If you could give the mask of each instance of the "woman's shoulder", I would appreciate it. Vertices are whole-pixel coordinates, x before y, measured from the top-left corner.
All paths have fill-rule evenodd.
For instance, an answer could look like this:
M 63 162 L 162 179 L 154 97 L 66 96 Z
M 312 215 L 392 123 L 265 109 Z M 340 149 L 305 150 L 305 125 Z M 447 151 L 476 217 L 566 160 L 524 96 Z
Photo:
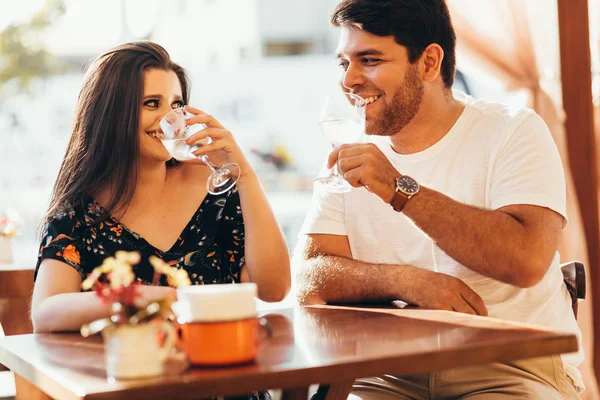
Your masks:
M 37 271 L 44 259 L 54 259 L 65 263 L 77 269 L 83 280 L 89 271 L 87 266 L 96 266 L 99 261 L 89 257 L 93 252 L 89 252 L 90 240 L 93 236 L 93 222 L 103 215 L 103 208 L 91 197 L 87 197 L 64 207 L 50 218 L 44 226 L 41 237 L 41 242 L 35 274 L 37 277 Z
M 104 209 L 98 204 L 94 198 L 90 196 L 86 197 L 70 205 L 65 206 L 60 210 L 49 218 L 44 227 L 44 235 L 55 233 L 62 234 L 73 233 L 87 228 L 97 222 L 105 213 Z

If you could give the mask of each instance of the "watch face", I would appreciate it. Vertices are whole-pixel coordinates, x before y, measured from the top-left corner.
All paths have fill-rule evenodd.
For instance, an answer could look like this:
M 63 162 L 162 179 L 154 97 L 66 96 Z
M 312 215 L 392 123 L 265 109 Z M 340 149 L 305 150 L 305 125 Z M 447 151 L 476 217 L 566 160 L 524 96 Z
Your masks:
M 417 193 L 419 190 L 419 186 L 417 182 L 412 178 L 406 175 L 403 175 L 397 179 L 397 186 L 399 190 L 405 194 L 410 195 Z

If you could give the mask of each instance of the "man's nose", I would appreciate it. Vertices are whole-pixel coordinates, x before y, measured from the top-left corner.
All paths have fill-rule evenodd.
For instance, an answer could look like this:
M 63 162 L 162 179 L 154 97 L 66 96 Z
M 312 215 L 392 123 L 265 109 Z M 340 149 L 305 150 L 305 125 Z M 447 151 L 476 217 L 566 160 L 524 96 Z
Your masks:
M 354 65 L 355 64 L 350 64 L 347 68 L 344 74 L 342 81 L 343 86 L 348 89 L 352 89 L 357 86 L 364 84 L 364 77 L 360 68 Z

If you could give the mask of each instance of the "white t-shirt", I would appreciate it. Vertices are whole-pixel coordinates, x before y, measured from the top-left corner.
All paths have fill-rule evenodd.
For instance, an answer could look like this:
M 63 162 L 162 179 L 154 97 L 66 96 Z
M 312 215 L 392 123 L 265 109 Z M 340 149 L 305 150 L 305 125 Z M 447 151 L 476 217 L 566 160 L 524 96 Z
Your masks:
M 492 210 L 515 204 L 527 204 L 546 207 L 562 215 L 566 226 L 566 194 L 564 173 L 557 148 L 544 121 L 534 111 L 523 109 L 517 110 L 504 105 L 479 100 L 455 91 L 455 97 L 466 104 L 464 111 L 450 131 L 438 142 L 421 152 L 405 155 L 395 153 L 386 137 L 371 137 L 371 141 L 376 144 L 400 173 L 411 176 L 423 186 L 436 190 L 462 203 Z M 547 273 L 539 283 L 529 288 L 521 288 L 487 277 L 465 267 L 445 253 L 404 215 L 395 211 L 376 196 L 363 188 L 353 188 L 348 194 L 331 193 L 316 185 L 312 205 L 299 234 L 331 234 L 347 236 L 354 259 L 371 263 L 392 264 L 406 264 L 455 276 L 470 286 L 485 302 L 490 317 L 540 325 L 555 330 L 576 333 L 581 344 L 581 335 L 571 308 L 571 299 L 564 283 L 557 252 Z M 583 388 L 581 376 L 576 367 L 583 359 L 583 352 L 580 344 L 580 352 L 562 355 L 566 372 L 577 385 Z

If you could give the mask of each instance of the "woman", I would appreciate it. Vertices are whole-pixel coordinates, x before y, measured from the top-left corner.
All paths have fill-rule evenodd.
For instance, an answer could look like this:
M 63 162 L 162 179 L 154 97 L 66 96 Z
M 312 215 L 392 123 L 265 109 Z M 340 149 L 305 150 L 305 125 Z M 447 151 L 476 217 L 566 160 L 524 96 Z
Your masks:
M 138 251 L 143 259 L 134 269 L 137 279 L 146 285 L 152 282 L 153 271 L 148 261 L 150 255 L 156 255 L 177 268 L 185 268 L 193 284 L 231 283 L 251 281 L 257 283 L 259 299 L 266 301 L 281 301 L 290 288 L 289 256 L 286 244 L 255 173 L 229 131 L 211 116 L 188 106 L 189 86 L 184 70 L 170 60 L 168 53 L 159 45 L 149 42 L 134 42 L 116 47 L 96 59 L 87 71 L 78 100 L 71 139 L 56 182 L 45 222 L 36 270 L 32 309 L 32 318 L 35 332 L 79 330 L 82 324 L 110 315 L 109 310 L 93 292 L 80 292 L 82 280 L 107 257 L 119 250 Z M 183 106 L 194 115 L 188 122 L 205 124 L 208 128 L 195 135 L 194 140 L 210 135 L 213 143 L 196 151 L 197 156 L 209 151 L 220 151 L 228 162 L 236 162 L 241 168 L 241 175 L 235 188 L 221 195 L 207 195 L 206 183 L 211 170 L 198 160 L 182 163 L 173 160 L 157 136 L 160 119 L 171 110 Z M 175 288 L 163 286 L 140 286 L 140 292 L 145 300 L 175 299 Z

